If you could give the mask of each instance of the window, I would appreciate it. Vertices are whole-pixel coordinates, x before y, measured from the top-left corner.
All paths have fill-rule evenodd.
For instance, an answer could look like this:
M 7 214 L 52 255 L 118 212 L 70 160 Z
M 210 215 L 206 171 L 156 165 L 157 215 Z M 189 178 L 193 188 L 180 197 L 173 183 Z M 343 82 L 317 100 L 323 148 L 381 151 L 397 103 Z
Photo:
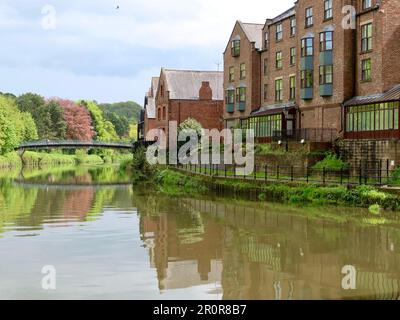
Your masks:
M 161 83 L 160 90 L 160 96 L 163 97 L 164 97 L 164 87 Z
M 239 102 L 246 102 L 246 89 L 245 87 L 241 87 L 236 89 L 236 101 Z
M 372 7 L 372 0 L 362 0 L 362 9 L 364 10 L 368 9 Z
M 305 17 L 306 15 L 305 23 L 305 27 L 307 28 L 313 26 L 313 9 L 314 8 L 310 7 L 306 9 L 306 12 Z
M 367 23 L 369 24 L 366 24 L 361 27 L 361 31 L 362 35 L 361 36 L 362 40 L 361 45 L 361 50 L 362 52 L 366 52 L 372 50 L 372 23 Z
M 226 93 L 226 104 L 234 104 L 235 102 L 235 91 L 233 90 L 227 90 Z
M 264 75 L 267 75 L 268 67 L 268 60 L 266 59 L 264 59 Z
M 282 114 L 275 114 L 273 115 L 268 115 L 259 117 L 255 117 L 247 119 L 241 121 L 241 125 L 243 129 L 254 129 L 254 134 L 256 138 L 267 137 L 273 137 L 276 131 L 282 131 Z
M 333 17 L 333 0 L 325 0 L 324 3 L 324 19 L 327 20 L 332 19 Z
M 280 51 L 281 52 L 277 52 L 276 55 L 276 69 L 282 69 L 283 65 L 282 60 L 282 52 Z
M 234 67 L 230 67 L 229 70 L 229 81 L 232 82 L 235 80 L 235 76 Z
M 283 39 L 283 28 L 282 23 L 280 23 L 276 25 L 276 40 L 279 41 Z
M 294 47 L 293 46 L 290 50 L 290 65 L 293 66 L 295 65 L 296 61 L 296 48 Z
M 265 32 L 264 37 L 264 44 L 266 50 L 268 48 L 269 36 L 268 32 Z
M 294 36 L 296 33 L 296 18 L 294 17 L 290 19 L 290 36 Z
M 331 65 L 327 65 L 325 66 L 320 66 L 320 85 L 331 84 L 333 83 L 333 66 Z
M 333 50 L 333 32 L 331 31 L 327 32 L 324 32 L 320 33 L 320 52 Z
M 236 57 L 240 55 L 240 40 L 235 40 L 233 41 L 232 42 L 232 49 L 231 47 L 232 52 L 232 56 Z
M 346 132 L 363 132 L 374 131 L 399 130 L 399 102 L 389 102 L 387 103 L 382 103 L 367 105 L 354 106 L 346 108 Z
M 303 70 L 305 71 L 301 71 L 301 88 L 303 89 L 308 88 L 312 88 L 313 86 L 313 70 Z
M 160 121 L 161 119 L 161 108 L 158 108 L 157 115 L 158 120 Z
M 304 57 L 309 56 L 313 56 L 314 52 L 313 43 L 313 38 L 305 38 L 301 40 L 301 56 Z
M 162 111 L 163 116 L 163 120 L 166 120 L 166 107 L 163 107 L 163 113 Z
M 362 81 L 371 81 L 372 79 L 372 66 L 371 59 L 364 59 L 366 60 L 362 60 L 362 73 L 361 77 Z
M 264 89 L 263 94 L 265 102 L 266 101 L 268 97 L 268 85 L 266 84 L 264 84 Z
M 279 79 L 275 80 L 275 101 L 278 102 L 282 101 L 283 99 L 283 81 L 282 79 Z
M 242 63 L 240 66 L 240 79 L 245 79 L 246 77 L 246 67 L 245 63 Z
M 289 80 L 290 88 L 290 100 L 295 100 L 296 96 L 296 77 L 294 76 L 290 76 Z

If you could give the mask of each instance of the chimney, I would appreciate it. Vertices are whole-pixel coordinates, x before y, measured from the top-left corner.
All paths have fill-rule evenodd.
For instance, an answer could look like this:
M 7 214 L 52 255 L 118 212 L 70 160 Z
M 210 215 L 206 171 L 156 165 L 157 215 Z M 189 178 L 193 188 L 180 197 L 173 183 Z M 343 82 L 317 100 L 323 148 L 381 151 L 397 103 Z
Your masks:
M 199 100 L 212 100 L 212 90 L 208 81 L 204 81 L 203 80 L 202 85 L 199 91 Z

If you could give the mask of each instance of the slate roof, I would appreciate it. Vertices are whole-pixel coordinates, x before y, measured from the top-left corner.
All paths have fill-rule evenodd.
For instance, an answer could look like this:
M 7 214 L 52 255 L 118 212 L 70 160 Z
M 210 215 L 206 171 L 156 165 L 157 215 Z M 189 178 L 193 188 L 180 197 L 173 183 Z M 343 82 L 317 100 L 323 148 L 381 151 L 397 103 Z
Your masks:
M 283 13 L 272 19 L 269 24 L 274 24 L 285 19 L 290 17 L 296 14 L 295 7 L 292 7 Z
M 399 84 L 394 87 L 388 91 L 384 93 L 375 94 L 366 96 L 360 96 L 354 97 L 344 103 L 344 106 L 348 106 L 361 105 L 376 103 L 388 102 L 393 101 L 400 100 L 400 84 Z
M 249 23 L 238 22 L 241 24 L 242 28 L 250 42 L 254 42 L 255 44 L 256 49 L 262 49 L 262 41 L 263 43 L 262 36 L 262 31 L 264 26 L 263 24 Z
M 213 96 L 213 100 L 223 100 L 223 72 L 211 71 L 176 70 L 166 69 L 163 70 L 166 80 L 166 87 L 169 92 L 169 98 L 175 100 L 199 100 L 199 91 L 202 85 L 202 82 L 209 81 Z
M 274 114 L 280 113 L 286 110 L 289 110 L 295 108 L 296 106 L 295 102 L 291 101 L 290 102 L 284 103 L 278 103 L 266 106 L 264 106 L 258 109 L 253 111 L 250 116 L 254 117 L 258 116 Z

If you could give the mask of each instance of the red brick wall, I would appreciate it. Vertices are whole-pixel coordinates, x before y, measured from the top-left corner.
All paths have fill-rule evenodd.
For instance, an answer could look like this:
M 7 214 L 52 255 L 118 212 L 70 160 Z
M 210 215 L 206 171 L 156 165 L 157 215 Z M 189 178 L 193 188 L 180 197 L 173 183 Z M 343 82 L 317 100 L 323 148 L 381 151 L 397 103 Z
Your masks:
M 189 118 L 193 118 L 201 124 L 204 129 L 216 129 L 221 130 L 223 127 L 222 113 L 223 105 L 223 101 L 201 100 L 170 100 L 169 109 L 169 121 L 177 121 L 178 125 L 183 122 Z

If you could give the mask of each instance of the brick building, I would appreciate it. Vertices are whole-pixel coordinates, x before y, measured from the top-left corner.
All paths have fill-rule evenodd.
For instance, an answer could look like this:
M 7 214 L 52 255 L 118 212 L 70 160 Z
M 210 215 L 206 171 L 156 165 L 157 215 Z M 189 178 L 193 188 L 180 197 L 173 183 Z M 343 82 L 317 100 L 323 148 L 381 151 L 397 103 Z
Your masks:
M 226 96 L 226 106 L 224 113 L 225 126 L 229 128 L 239 124 L 239 119 L 250 115 L 252 111 L 259 108 L 260 104 L 260 67 L 260 51 L 262 47 L 262 24 L 254 24 L 244 23 L 237 21 L 228 44 L 224 53 L 224 84 Z
M 156 106 L 155 99 L 157 91 L 159 79 L 158 77 L 153 77 L 151 80 L 151 86 L 149 90 L 145 95 L 144 108 L 141 114 L 141 120 L 138 127 L 139 133 L 139 140 L 144 140 L 149 130 L 156 128 Z
M 169 121 L 177 121 L 178 125 L 190 118 L 197 120 L 204 129 L 223 129 L 222 111 L 223 107 L 223 72 L 205 71 L 177 70 L 171 70 L 162 68 L 156 90 L 154 94 L 154 119 L 145 119 L 145 127 L 149 129 L 154 128 L 162 129 L 168 135 Z
M 296 129 L 300 129 L 307 139 L 307 132 L 322 132 L 311 139 L 322 141 L 332 136 L 332 131 L 337 136 L 348 138 L 366 139 L 393 136 L 400 137 L 399 124 L 400 65 L 395 61 L 400 52 L 400 0 L 298 0 L 292 8 L 272 19 L 267 19 L 265 25 L 236 23 L 224 55 L 225 74 L 224 79 L 225 100 L 224 117 L 227 126 L 231 123 L 240 121 L 244 127 L 254 128 L 257 139 L 268 141 L 275 135 L 279 137 L 298 137 Z M 244 63 L 252 72 L 246 74 L 246 82 L 237 80 L 237 74 Z M 352 29 L 349 19 L 352 7 L 356 12 L 355 24 Z M 258 73 L 254 69 L 256 65 L 260 65 Z M 342 14 L 344 7 L 350 11 Z

